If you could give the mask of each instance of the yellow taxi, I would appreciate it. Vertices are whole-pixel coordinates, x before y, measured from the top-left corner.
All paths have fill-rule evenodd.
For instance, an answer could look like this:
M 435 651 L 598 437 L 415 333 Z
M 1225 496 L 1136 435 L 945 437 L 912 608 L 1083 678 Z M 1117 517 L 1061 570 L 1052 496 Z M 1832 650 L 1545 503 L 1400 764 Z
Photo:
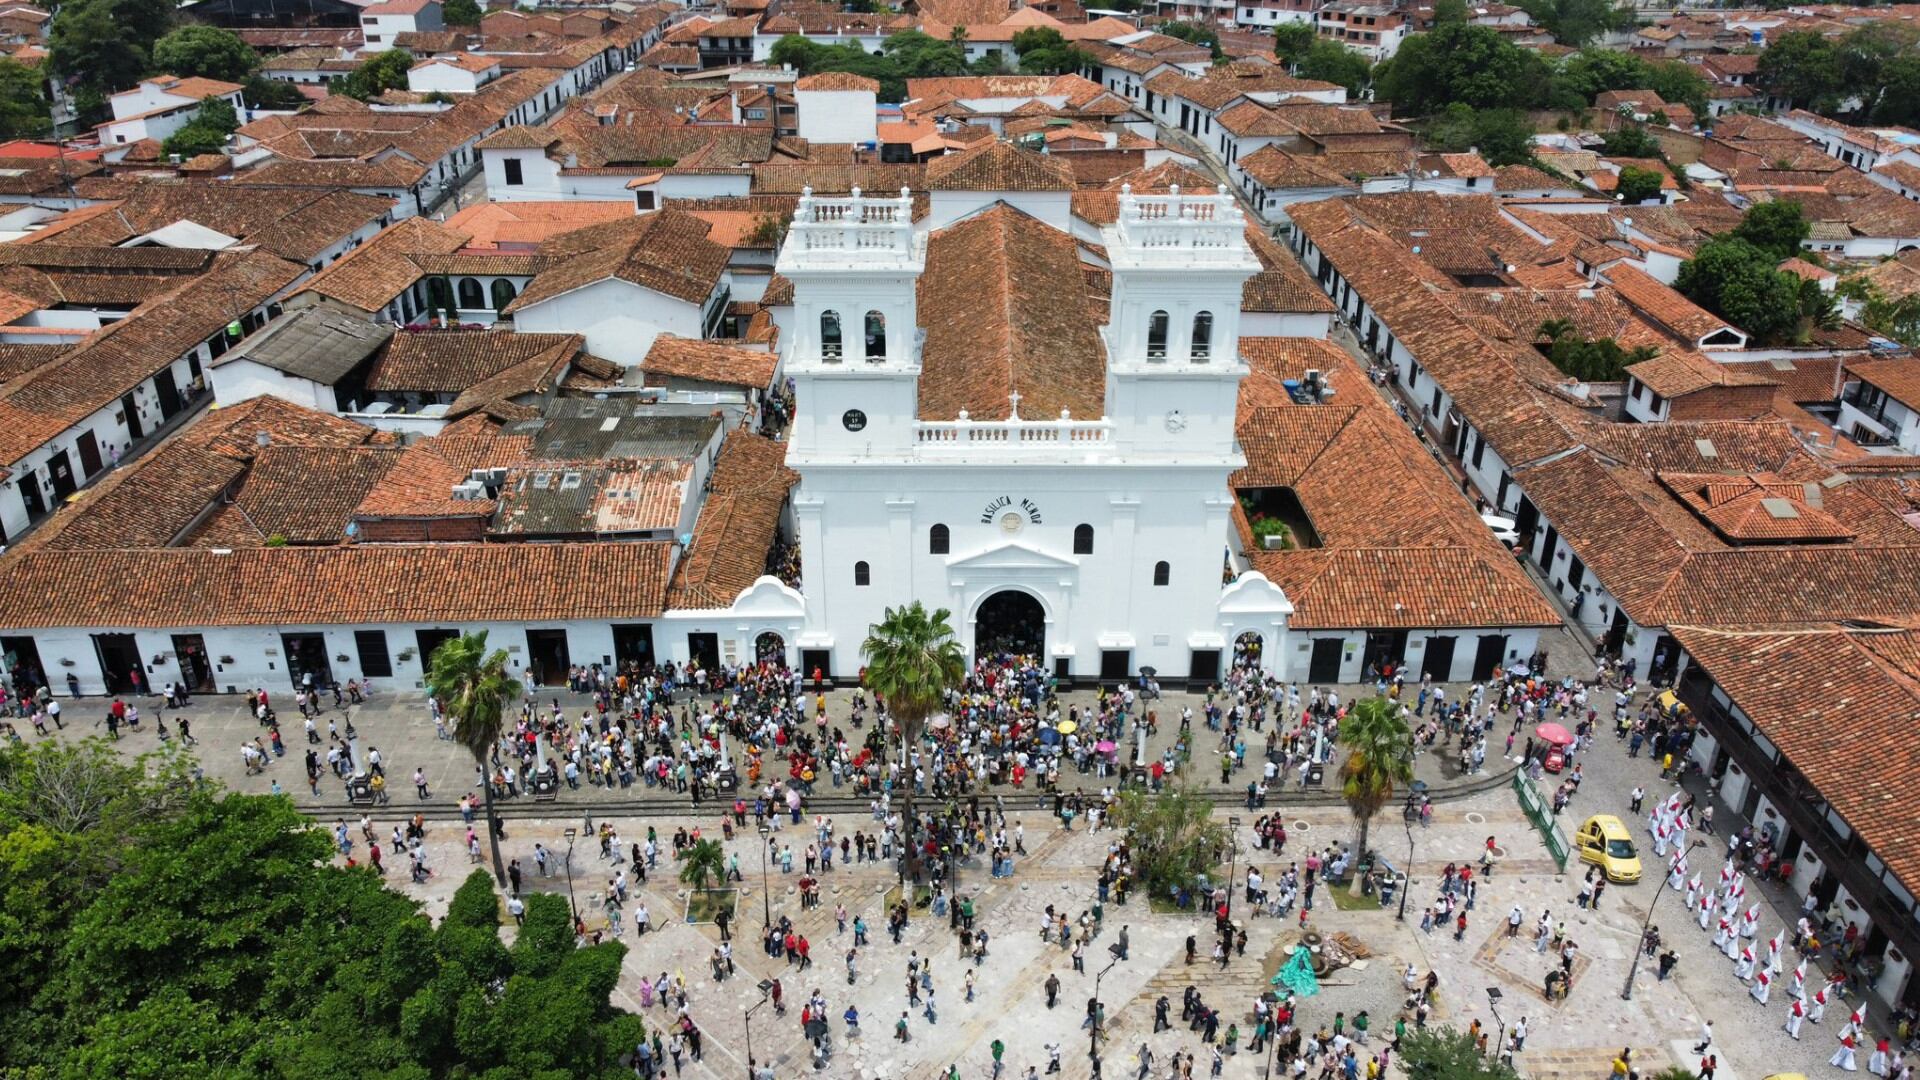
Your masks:
M 1642 870 L 1640 860 L 1629 832 L 1620 819 L 1612 815 L 1595 815 L 1587 820 L 1574 835 L 1573 844 L 1582 862 L 1598 865 L 1610 883 L 1634 883 L 1640 880 Z

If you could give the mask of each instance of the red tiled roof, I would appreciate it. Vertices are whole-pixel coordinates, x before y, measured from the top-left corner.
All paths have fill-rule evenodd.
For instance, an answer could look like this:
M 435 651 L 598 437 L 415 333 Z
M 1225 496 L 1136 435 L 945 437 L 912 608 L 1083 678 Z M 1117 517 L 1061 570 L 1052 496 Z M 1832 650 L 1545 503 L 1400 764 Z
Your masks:
M 138 628 L 415 623 L 429 624 L 551 620 L 619 620 L 656 617 L 663 611 L 670 545 L 662 543 L 547 544 L 428 544 L 237 548 L 229 552 L 189 549 L 33 553 L 0 560 L 0 607 L 9 628 L 109 626 Z
M 664 385 L 666 380 L 674 378 L 724 384 L 759 390 L 771 388 L 779 358 L 774 352 L 750 349 L 718 342 L 686 339 L 672 334 L 661 334 L 655 338 L 641 365 L 648 386 Z
M 1087 420 L 1103 415 L 1105 395 L 1105 357 L 1097 332 L 1082 303 L 1066 303 L 1061 290 L 1083 282 L 1076 241 L 1003 203 L 934 234 L 928 241 L 926 267 L 918 282 L 918 317 L 926 331 L 918 408 L 922 420 L 954 420 L 963 409 L 975 420 L 1006 419 L 1010 412 L 1009 393 L 1020 391 L 1022 412 L 1028 417 L 1057 418 L 1063 409 Z
M 800 478 L 784 464 L 787 445 L 741 430 L 728 433 L 709 479 L 709 490 L 695 526 L 693 539 L 679 565 L 668 595 L 667 606 L 676 609 L 729 608 L 738 595 L 764 572 L 767 554 L 776 536 L 779 517 L 790 489 Z

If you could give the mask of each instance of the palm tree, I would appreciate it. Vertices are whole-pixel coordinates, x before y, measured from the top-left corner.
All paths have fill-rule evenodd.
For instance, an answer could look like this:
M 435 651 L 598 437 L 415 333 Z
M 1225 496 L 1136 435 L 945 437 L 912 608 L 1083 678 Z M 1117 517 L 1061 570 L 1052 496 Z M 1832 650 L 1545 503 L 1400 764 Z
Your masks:
M 898 608 L 886 608 L 882 622 L 871 625 L 861 648 L 868 686 L 886 701 L 888 710 L 898 723 L 902 735 L 903 767 L 910 767 L 910 749 L 920 744 L 925 722 L 942 704 L 946 690 L 960 682 L 965 670 L 964 656 L 949 623 L 950 612 L 942 607 L 929 613 L 919 600 Z M 903 816 L 906 823 L 907 872 L 918 877 L 919 855 L 913 841 L 913 784 L 911 775 L 905 775 L 902 790 Z
M 487 776 L 493 751 L 501 736 L 506 702 L 522 692 L 521 684 L 509 676 L 507 653 L 503 650 L 486 651 L 487 631 L 446 640 L 430 656 L 426 684 L 453 722 L 454 737 L 471 752 L 482 773 L 487 832 L 494 872 L 500 886 L 505 887 L 507 878 L 499 850 L 491 776 Z
M 683 864 L 678 879 L 696 892 L 705 892 L 714 881 L 723 881 L 725 877 L 725 856 L 723 847 L 720 842 L 705 838 L 691 845 L 682 857 Z
M 1361 700 L 1339 725 L 1339 739 L 1348 745 L 1348 757 L 1338 773 L 1343 783 L 1343 795 L 1359 826 L 1356 860 L 1366 858 L 1369 820 L 1394 797 L 1396 784 L 1412 782 L 1412 736 L 1407 724 L 1399 715 L 1399 706 L 1382 696 Z M 1353 887 L 1356 896 L 1361 892 L 1361 878 L 1356 874 Z
M 1557 341 L 1562 337 L 1575 332 L 1577 326 L 1568 318 L 1554 318 L 1545 321 L 1539 326 L 1536 332 L 1538 337 L 1550 341 Z

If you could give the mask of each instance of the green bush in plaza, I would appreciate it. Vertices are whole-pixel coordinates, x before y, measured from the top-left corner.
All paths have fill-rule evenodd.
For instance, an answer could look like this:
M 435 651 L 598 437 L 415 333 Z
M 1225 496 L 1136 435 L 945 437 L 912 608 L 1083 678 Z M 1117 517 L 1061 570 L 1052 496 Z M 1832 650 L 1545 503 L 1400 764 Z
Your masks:
M 641 1019 L 609 1004 L 625 948 L 615 942 L 576 950 L 564 897 L 529 896 L 523 928 L 511 948 L 501 943 L 499 905 L 484 871 L 475 870 L 438 926 L 370 869 L 333 866 L 332 840 L 280 797 L 229 794 L 193 779 L 177 754 L 122 759 L 102 741 L 0 750 L 0 1057 L 8 1077 L 89 1078 L 393 1077 L 401 1080 L 626 1077 L 620 1058 L 644 1035 Z

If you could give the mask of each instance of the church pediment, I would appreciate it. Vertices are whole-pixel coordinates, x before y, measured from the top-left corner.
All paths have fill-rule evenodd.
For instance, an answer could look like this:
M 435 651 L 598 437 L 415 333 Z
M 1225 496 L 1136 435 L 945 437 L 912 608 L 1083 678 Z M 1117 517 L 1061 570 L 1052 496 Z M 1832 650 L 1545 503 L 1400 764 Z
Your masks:
M 967 572 L 1025 570 L 1032 571 L 1064 571 L 1078 570 L 1078 561 L 1068 557 L 1057 556 L 1027 545 L 1015 542 L 1008 542 L 968 555 L 953 559 L 947 564 L 951 571 Z

